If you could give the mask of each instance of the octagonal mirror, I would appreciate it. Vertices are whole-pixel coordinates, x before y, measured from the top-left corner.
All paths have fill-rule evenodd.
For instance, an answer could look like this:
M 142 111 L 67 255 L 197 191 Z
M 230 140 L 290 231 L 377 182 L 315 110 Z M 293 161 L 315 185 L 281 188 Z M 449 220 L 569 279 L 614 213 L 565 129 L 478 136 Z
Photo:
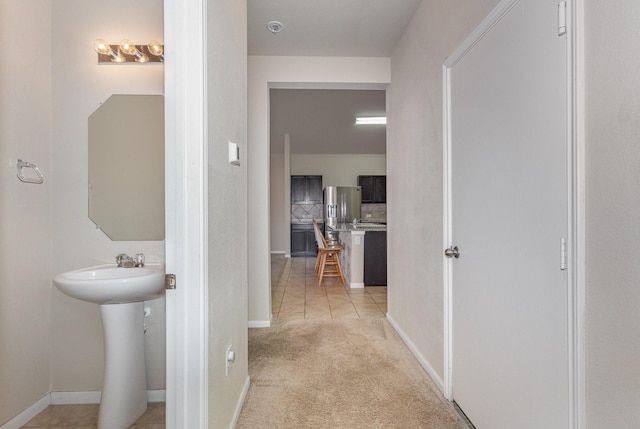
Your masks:
M 112 95 L 89 117 L 88 124 L 89 133 L 88 156 L 89 183 L 88 190 L 90 219 L 113 241 L 144 241 L 163 240 L 165 233 L 164 210 L 164 101 L 162 95 Z

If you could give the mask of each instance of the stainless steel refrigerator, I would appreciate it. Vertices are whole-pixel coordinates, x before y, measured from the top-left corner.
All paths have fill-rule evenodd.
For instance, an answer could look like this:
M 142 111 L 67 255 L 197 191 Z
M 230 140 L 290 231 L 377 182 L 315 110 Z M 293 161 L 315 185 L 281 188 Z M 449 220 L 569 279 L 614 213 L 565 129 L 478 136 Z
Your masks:
M 325 228 L 328 233 L 330 231 L 328 227 L 334 227 L 340 223 L 351 223 L 355 219 L 359 221 L 361 217 L 361 186 L 351 187 L 344 187 L 328 186 L 324 188 L 324 212 Z M 330 236 L 327 232 L 328 237 Z

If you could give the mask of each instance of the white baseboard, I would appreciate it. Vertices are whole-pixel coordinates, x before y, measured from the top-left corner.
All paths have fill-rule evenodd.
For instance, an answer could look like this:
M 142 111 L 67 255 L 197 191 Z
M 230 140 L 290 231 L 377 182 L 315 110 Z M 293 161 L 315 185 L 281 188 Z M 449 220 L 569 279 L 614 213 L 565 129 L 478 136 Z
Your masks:
M 363 288 L 365 287 L 364 283 L 350 283 L 350 288 L 353 289 L 358 289 Z
M 247 376 L 244 386 L 236 406 L 231 424 L 229 429 L 235 429 L 238 420 L 243 406 L 250 386 L 250 378 L 251 377 Z
M 147 398 L 148 402 L 154 403 L 159 402 L 166 402 L 166 390 L 164 389 L 160 389 L 156 390 L 148 390 L 147 393 Z
M 284 254 L 282 255 L 286 254 L 286 251 L 281 251 L 273 250 L 269 253 L 274 254 Z
M 42 398 L 12 419 L 0 427 L 0 429 L 18 429 L 44 410 L 50 405 L 96 404 L 100 404 L 101 395 L 101 391 L 83 391 L 79 392 L 51 392 L 47 394 Z M 147 402 L 166 402 L 166 390 L 147 390 Z
M 248 328 L 268 328 L 272 326 L 273 322 L 273 314 L 271 314 L 269 320 L 267 321 L 259 321 L 261 320 L 255 321 L 248 321 Z
M 85 391 L 81 392 L 51 392 L 51 404 L 56 405 L 85 404 L 99 404 L 101 397 L 101 391 Z
M 415 345 L 411 340 L 402 330 L 389 314 L 387 312 L 387 319 L 392 326 L 396 331 L 414 355 L 420 364 L 432 380 L 443 394 L 444 395 L 445 393 L 443 380 L 441 378 L 433 368 L 428 361 L 419 351 Z
M 0 425 L 0 429 L 18 429 L 44 410 L 51 404 L 51 398 L 49 393 L 42 398 L 22 412 L 1 426 Z
M 99 404 L 101 399 L 101 391 L 88 391 L 84 392 L 51 392 L 51 404 L 56 405 L 85 404 Z M 166 391 L 162 388 L 157 390 L 147 390 L 147 398 L 148 402 L 166 402 Z

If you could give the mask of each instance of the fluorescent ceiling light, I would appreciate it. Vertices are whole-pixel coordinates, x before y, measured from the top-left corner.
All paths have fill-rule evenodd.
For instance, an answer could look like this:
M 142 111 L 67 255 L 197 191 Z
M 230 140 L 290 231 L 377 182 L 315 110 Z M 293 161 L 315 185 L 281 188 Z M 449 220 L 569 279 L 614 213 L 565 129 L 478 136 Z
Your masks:
M 386 125 L 386 117 L 382 116 L 383 117 L 356 117 L 356 125 Z

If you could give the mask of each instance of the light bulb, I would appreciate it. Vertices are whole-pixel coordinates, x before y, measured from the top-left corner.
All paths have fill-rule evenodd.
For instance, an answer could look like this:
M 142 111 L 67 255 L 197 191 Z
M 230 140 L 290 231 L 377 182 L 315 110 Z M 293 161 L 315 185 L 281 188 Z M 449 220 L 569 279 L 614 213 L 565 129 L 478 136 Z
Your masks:
M 154 40 L 149 42 L 148 47 L 150 53 L 155 56 L 162 56 L 163 52 L 163 47 L 160 42 Z
M 127 39 L 123 39 L 120 43 L 120 48 L 123 53 L 130 55 L 135 55 L 138 51 L 133 42 Z
M 101 39 L 97 39 L 94 43 L 94 49 L 97 53 L 105 55 L 111 55 L 113 52 L 109 45 L 105 40 Z
M 135 55 L 135 61 L 141 63 L 145 63 L 149 61 L 149 57 L 145 54 L 138 51 L 138 53 L 139 54 Z

